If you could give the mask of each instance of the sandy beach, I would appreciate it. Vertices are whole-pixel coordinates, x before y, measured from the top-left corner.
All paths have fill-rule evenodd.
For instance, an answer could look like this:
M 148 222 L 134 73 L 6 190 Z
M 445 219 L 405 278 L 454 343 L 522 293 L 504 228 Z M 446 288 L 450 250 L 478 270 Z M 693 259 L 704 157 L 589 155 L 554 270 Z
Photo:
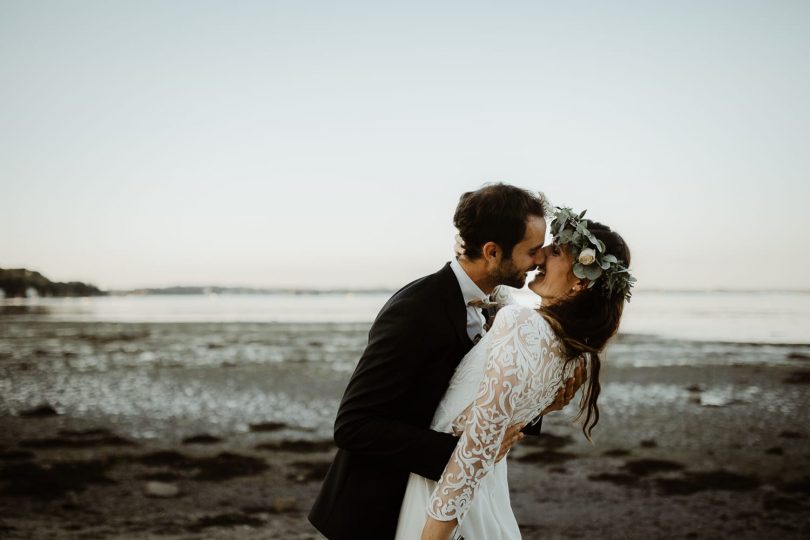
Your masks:
M 321 539 L 305 518 L 335 451 L 330 431 L 335 411 L 369 325 L 156 325 L 8 322 L 2 330 L 3 406 L 0 416 L 0 532 L 3 538 Z M 508 456 L 513 505 L 525 538 L 805 538 L 810 532 L 810 396 L 810 359 L 804 346 L 746 350 L 748 355 L 781 355 L 782 361 L 768 366 L 749 361 L 682 365 L 647 366 L 621 361 L 632 354 L 650 354 L 650 341 L 623 337 L 610 349 L 603 375 L 602 418 L 589 445 L 566 410 L 547 417 L 541 439 L 527 438 Z M 308 361 L 248 362 L 249 353 L 265 359 L 271 345 Z M 684 354 L 730 355 L 735 349 L 680 344 Z M 178 363 L 172 355 L 193 354 L 184 348 L 197 348 L 200 358 L 192 365 Z M 674 345 L 661 342 L 659 348 L 670 351 Z

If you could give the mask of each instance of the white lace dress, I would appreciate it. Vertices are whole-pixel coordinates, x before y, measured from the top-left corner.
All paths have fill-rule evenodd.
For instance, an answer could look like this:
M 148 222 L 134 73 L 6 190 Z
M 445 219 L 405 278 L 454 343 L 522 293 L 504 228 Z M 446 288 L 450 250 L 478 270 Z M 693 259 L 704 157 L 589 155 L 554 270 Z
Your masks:
M 456 518 L 459 524 L 450 538 L 470 540 L 511 540 L 520 538 L 520 531 L 511 507 L 507 479 L 507 459 L 494 463 L 504 433 L 509 426 L 521 422 L 529 422 L 554 401 L 555 394 L 565 380 L 572 376 L 576 362 L 565 364 L 560 342 L 546 321 L 533 309 L 513 304 L 502 308 L 496 316 L 491 329 L 461 361 L 435 414 L 431 426 L 433 430 L 462 435 L 438 483 L 415 474 L 410 475 L 399 517 L 396 540 L 419 540 L 428 514 L 439 520 L 446 521 Z

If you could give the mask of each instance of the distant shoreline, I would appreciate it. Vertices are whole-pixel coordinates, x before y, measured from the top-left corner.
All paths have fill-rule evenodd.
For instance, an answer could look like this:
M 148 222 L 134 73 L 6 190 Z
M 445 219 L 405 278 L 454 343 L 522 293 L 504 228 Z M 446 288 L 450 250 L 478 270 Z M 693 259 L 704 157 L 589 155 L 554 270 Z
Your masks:
M 344 287 L 321 289 L 297 287 L 210 286 L 175 285 L 162 287 L 145 287 L 129 289 L 101 289 L 93 285 L 81 282 L 53 282 L 38 272 L 26 269 L 0 269 L 0 299 L 51 297 L 138 296 L 201 296 L 225 294 L 230 295 L 298 295 L 305 296 L 348 294 L 366 295 L 381 294 L 392 294 L 399 288 L 385 286 L 362 288 Z M 637 288 L 634 292 L 644 294 L 789 294 L 810 295 L 810 289 L 712 288 L 668 288 L 651 287 Z
M 268 295 L 320 295 L 343 294 L 392 294 L 398 290 L 397 288 L 346 288 L 324 289 L 290 288 L 221 287 L 173 286 L 175 287 L 151 288 L 145 288 L 126 290 L 115 290 L 105 291 L 110 295 L 116 296 L 133 295 L 199 295 L 222 294 Z M 802 295 L 810 294 L 810 289 L 806 290 L 774 289 L 776 290 L 762 289 L 672 289 L 651 288 L 634 290 L 634 293 L 649 294 L 798 294 Z
M 393 294 L 398 289 L 390 288 L 354 289 L 350 288 L 322 289 L 288 288 L 219 287 L 173 286 L 174 287 L 109 290 L 100 290 L 92 294 L 39 294 L 30 298 L 90 297 L 155 296 L 210 296 L 223 295 L 266 296 L 316 296 L 339 295 L 364 295 Z M 755 289 L 638 289 L 634 294 L 646 295 L 650 294 L 673 295 L 732 295 L 736 294 L 755 295 L 810 295 L 810 290 L 777 290 Z M 6 294 L 5 300 L 26 299 L 26 296 Z M 4 299 L 0 292 L 0 300 Z
M 145 288 L 126 290 L 110 290 L 109 294 L 114 296 L 133 295 L 200 295 L 223 294 L 252 295 L 315 295 L 338 294 L 391 294 L 397 289 L 381 288 L 357 289 L 346 288 L 328 289 L 282 288 L 227 287 L 215 286 L 202 287 L 198 286 L 173 286 L 158 288 Z

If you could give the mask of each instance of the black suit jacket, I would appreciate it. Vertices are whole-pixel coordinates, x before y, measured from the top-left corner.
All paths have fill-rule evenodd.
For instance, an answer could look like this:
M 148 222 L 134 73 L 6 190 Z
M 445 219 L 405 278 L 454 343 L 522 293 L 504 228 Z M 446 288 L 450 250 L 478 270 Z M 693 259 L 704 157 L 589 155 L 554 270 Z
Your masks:
M 448 263 L 438 272 L 408 284 L 392 296 L 379 313 L 370 330 L 368 344 L 349 382 L 338 411 L 334 427 L 334 437 L 338 450 L 308 518 L 313 525 L 330 540 L 385 539 L 394 537 L 401 505 L 410 472 L 438 481 L 457 443 L 457 437 L 429 429 L 435 411 L 459 362 L 472 346 L 466 330 L 466 310 L 458 281 Z M 539 435 L 539 423 L 524 429 L 525 433 Z

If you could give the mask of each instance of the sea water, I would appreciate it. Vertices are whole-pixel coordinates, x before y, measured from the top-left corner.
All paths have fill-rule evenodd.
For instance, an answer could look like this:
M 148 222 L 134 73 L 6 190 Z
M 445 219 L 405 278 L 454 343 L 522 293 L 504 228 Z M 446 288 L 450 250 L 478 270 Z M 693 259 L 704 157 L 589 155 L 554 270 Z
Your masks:
M 7 300 L 0 302 L 0 415 L 15 415 L 45 402 L 68 416 L 83 418 L 93 425 L 116 425 L 120 431 L 138 437 L 178 437 L 203 431 L 217 433 L 248 432 L 249 423 L 271 420 L 315 430 L 311 433 L 328 436 L 344 387 L 366 344 L 370 323 L 391 294 L 356 294 L 163 296 L 116 296 L 82 299 Z M 701 382 L 710 370 L 749 366 L 757 368 L 802 369 L 810 363 L 810 295 L 805 293 L 723 292 L 711 293 L 638 291 L 627 307 L 620 332 L 603 355 L 606 366 L 625 370 L 619 381 L 605 386 L 606 404 L 621 403 L 625 410 L 655 406 L 672 406 L 672 400 L 685 402 L 689 377 L 671 381 L 672 370 L 701 368 Z M 767 406 L 797 402 L 798 385 L 781 385 L 778 400 L 757 384 L 748 389 Z M 636 370 L 669 370 L 660 384 L 640 384 L 629 382 Z M 732 401 L 745 398 L 736 387 L 707 385 L 703 397 L 730 395 Z M 518 301 L 530 305 L 538 301 L 531 293 L 521 292 Z
M 0 301 L 0 321 L 120 322 L 133 323 L 271 322 L 278 323 L 370 323 L 392 293 L 324 293 L 318 294 L 108 296 L 91 298 L 72 298 L 8 299 Z M 810 344 L 810 292 L 664 292 L 640 291 L 635 293 L 625 310 L 621 328 L 621 333 L 672 339 L 767 344 Z M 536 305 L 540 299 L 528 291 L 524 290 L 516 292 L 516 299 L 526 305 Z

